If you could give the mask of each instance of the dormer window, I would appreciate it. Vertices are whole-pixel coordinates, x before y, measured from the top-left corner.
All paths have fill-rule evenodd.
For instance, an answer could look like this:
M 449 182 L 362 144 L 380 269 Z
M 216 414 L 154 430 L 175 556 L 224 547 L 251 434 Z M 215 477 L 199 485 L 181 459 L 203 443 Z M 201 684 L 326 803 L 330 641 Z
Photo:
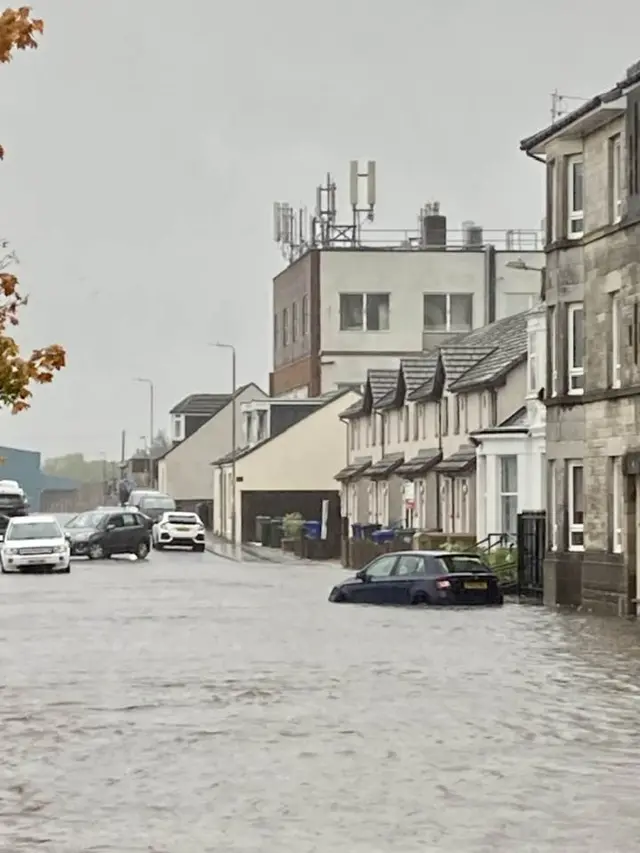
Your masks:
M 185 415 L 174 415 L 172 421 L 172 440 L 178 442 L 183 441 L 185 436 Z

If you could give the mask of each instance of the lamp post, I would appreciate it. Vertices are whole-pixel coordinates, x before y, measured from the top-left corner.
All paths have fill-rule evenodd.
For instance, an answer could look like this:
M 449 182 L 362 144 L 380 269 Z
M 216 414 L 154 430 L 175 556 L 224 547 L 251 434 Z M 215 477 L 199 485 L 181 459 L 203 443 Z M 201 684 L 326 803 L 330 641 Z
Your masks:
M 526 271 L 531 271 L 540 273 L 544 272 L 544 268 L 530 266 L 521 258 L 512 261 L 508 261 L 505 265 L 507 268 Z
M 231 447 L 232 451 L 231 470 L 231 476 L 232 482 L 230 506 L 231 512 L 231 538 L 234 545 L 236 542 L 236 431 L 237 412 L 236 407 L 237 403 L 236 398 L 237 385 L 236 366 L 236 349 L 234 345 L 226 343 L 217 342 L 211 345 L 220 349 L 230 350 L 231 354 L 232 412 L 231 411 L 232 423 L 231 429 L 232 433 L 232 440 Z
M 148 378 L 136 378 L 134 381 L 148 385 L 149 391 L 149 486 L 152 487 L 154 479 L 153 474 L 153 467 L 152 450 L 154 439 L 154 409 L 155 405 L 154 401 L 155 393 L 154 384 L 152 380 Z

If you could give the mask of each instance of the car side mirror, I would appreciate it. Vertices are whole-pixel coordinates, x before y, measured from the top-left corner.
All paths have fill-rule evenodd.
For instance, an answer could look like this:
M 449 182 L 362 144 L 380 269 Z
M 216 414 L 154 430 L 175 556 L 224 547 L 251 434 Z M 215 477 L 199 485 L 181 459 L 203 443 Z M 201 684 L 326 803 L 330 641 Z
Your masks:
M 366 581 L 367 579 L 366 569 L 360 569 L 356 574 L 356 578 L 362 581 Z

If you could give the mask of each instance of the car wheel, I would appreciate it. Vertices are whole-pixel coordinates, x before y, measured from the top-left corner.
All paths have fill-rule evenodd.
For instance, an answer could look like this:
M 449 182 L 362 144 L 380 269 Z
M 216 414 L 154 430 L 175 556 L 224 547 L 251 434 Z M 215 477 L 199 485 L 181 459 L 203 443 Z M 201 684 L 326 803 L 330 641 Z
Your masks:
M 136 557 L 140 560 L 145 560 L 149 553 L 149 546 L 147 542 L 143 540 L 137 546 L 135 552 Z
M 164 545 L 158 542 L 157 541 L 154 546 L 156 550 L 160 551 L 164 549 Z
M 419 592 L 412 597 L 411 604 L 414 606 L 425 606 L 429 604 L 428 596 L 425 593 Z
M 200 544 L 198 544 L 193 546 L 193 551 L 196 552 L 204 552 L 205 550 L 205 546 Z
M 101 543 L 93 543 L 89 548 L 87 554 L 89 559 L 94 560 L 105 558 L 106 554 L 104 548 Z
M 70 564 L 65 567 L 61 569 L 60 569 L 58 573 L 69 574 L 70 574 L 71 569 Z

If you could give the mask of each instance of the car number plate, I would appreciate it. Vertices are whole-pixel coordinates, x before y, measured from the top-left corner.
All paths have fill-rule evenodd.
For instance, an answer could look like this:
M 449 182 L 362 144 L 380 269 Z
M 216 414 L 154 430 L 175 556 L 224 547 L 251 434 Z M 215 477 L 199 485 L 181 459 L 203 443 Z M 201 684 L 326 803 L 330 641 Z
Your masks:
M 189 527 L 187 526 L 180 526 L 176 527 L 176 530 L 180 532 L 187 532 L 189 531 Z
M 487 590 L 487 582 L 483 581 L 470 581 L 464 583 L 464 588 L 471 590 Z

